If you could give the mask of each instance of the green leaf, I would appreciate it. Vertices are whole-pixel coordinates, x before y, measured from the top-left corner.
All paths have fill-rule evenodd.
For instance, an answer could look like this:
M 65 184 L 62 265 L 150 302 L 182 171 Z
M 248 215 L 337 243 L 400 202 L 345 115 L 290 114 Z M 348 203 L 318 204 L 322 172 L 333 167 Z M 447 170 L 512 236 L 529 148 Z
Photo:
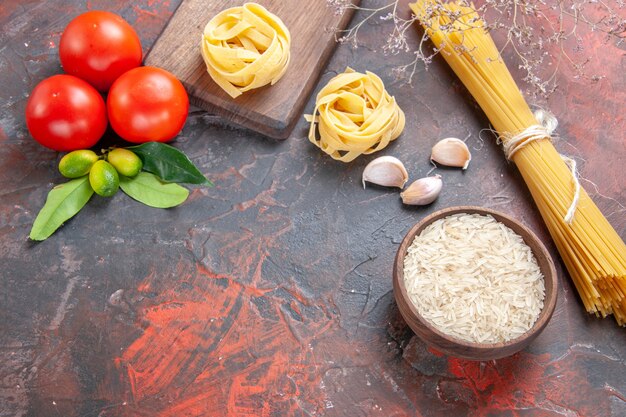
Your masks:
M 120 187 L 127 195 L 136 200 L 151 207 L 162 208 L 168 208 L 176 206 L 184 202 L 188 198 L 189 191 L 177 184 L 164 182 L 155 175 L 147 172 L 141 172 L 136 176 L 131 178 L 120 175 Z
M 140 145 L 128 147 L 142 159 L 143 165 L 143 170 L 150 172 L 156 175 L 166 182 L 185 183 L 209 186 L 213 186 L 213 183 L 207 179 L 186 155 L 177 149 L 169 145 L 158 142 L 147 142 Z
M 89 183 L 88 176 L 84 176 L 54 187 L 49 193 L 46 202 L 34 221 L 30 234 L 30 239 L 38 241 L 44 240 L 53 234 L 62 224 L 80 211 L 88 201 L 94 192 Z

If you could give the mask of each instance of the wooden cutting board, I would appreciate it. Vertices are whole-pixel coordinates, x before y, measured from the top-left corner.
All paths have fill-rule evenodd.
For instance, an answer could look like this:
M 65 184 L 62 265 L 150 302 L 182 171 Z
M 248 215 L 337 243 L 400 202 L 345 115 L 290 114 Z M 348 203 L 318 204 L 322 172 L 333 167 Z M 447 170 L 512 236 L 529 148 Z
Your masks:
M 242 5 L 245 1 L 237 2 L 221 0 L 183 0 L 146 58 L 145 64 L 166 69 L 179 78 L 187 90 L 192 104 L 209 112 L 224 117 L 233 122 L 268 136 L 279 139 L 286 139 L 302 115 L 303 109 L 335 45 L 335 28 L 346 28 L 354 9 L 349 9 L 342 15 L 335 14 L 335 10 L 327 5 L 327 0 L 260 0 L 256 1 L 281 18 L 290 31 L 292 39 L 290 64 L 286 73 L 274 86 L 267 86 L 248 92 L 234 99 L 221 90 L 208 74 L 200 52 L 200 43 L 204 27 L 211 18 L 223 9 Z

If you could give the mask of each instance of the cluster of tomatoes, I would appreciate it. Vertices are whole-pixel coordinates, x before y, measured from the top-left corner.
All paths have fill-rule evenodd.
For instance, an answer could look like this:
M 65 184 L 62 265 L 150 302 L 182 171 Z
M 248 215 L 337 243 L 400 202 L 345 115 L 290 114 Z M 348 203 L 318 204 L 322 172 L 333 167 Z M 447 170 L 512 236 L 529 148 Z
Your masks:
M 62 34 L 59 46 L 61 64 L 66 74 L 55 75 L 40 82 L 31 93 L 26 108 L 26 124 L 33 138 L 44 146 L 59 151 L 67 151 L 90 148 L 95 145 L 105 132 L 109 123 L 114 131 L 122 138 L 130 142 L 139 143 L 151 141 L 165 142 L 174 138 L 181 130 L 188 114 L 189 104 L 187 93 L 179 80 L 167 71 L 156 67 L 142 66 L 142 47 L 138 36 L 132 27 L 118 15 L 103 11 L 91 11 L 78 16 L 70 22 Z M 106 94 L 106 104 L 103 97 L 101 93 Z

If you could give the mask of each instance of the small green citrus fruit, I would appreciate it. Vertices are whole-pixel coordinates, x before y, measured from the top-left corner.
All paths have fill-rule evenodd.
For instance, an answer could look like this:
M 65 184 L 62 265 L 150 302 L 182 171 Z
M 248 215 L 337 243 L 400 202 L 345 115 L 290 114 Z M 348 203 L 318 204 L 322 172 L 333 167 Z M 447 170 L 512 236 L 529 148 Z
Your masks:
M 59 170 L 62 175 L 67 178 L 78 178 L 87 174 L 88 174 L 93 165 L 99 158 L 96 153 L 90 150 L 75 150 L 63 156 L 59 163 Z
M 98 160 L 92 167 L 89 173 L 89 181 L 91 186 L 96 194 L 105 197 L 113 196 L 119 190 L 119 176 L 115 168 L 109 163 L 103 160 Z
M 107 159 L 110 164 L 114 166 L 118 173 L 128 177 L 134 177 L 142 170 L 142 161 L 135 153 L 127 149 L 121 148 L 115 148 L 108 153 Z

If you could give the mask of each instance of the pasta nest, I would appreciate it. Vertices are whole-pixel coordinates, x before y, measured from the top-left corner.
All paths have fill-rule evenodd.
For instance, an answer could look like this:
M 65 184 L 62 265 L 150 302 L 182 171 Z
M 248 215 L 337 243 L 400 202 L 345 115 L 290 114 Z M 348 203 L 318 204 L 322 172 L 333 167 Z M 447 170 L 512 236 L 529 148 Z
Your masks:
M 312 115 L 304 116 L 311 123 L 308 136 L 309 140 L 334 159 L 349 163 L 360 155 L 373 153 L 384 148 L 402 133 L 405 123 L 405 116 L 393 97 L 385 90 L 382 80 L 376 75 L 368 71 L 364 75 L 348 67 L 345 72 L 333 77 L 317 95 L 315 109 Z M 318 127 L 320 138 L 316 137 L 316 123 Z
M 262 6 L 255 3 L 247 3 L 242 6 L 226 9 L 210 20 L 204 29 L 201 45 L 201 52 L 209 74 L 220 87 L 234 99 L 244 92 L 270 84 L 274 84 L 284 75 L 290 60 L 290 47 L 291 39 L 289 31 L 280 19 Z

